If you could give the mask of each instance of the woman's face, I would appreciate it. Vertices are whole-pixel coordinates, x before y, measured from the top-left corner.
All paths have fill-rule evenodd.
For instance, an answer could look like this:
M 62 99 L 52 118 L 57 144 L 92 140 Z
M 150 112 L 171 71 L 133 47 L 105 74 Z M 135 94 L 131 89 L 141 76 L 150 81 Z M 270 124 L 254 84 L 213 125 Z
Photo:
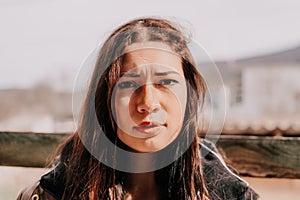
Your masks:
M 178 135 L 182 127 L 183 120 L 186 106 L 187 96 L 186 82 L 184 76 L 181 60 L 177 55 L 171 52 L 169 47 L 156 43 L 153 49 L 153 45 L 147 46 L 143 44 L 142 48 L 138 48 L 139 44 L 132 45 L 127 48 L 123 64 L 121 68 L 121 75 L 114 89 L 115 117 L 117 124 L 117 134 L 120 140 L 133 149 L 140 152 L 154 152 L 162 149 L 172 142 Z

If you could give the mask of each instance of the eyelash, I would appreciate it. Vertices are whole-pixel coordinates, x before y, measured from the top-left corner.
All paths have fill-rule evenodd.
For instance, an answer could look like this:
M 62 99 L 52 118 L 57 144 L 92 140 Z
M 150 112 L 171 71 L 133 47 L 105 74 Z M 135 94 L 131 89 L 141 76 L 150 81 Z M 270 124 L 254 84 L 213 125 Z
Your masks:
M 169 79 L 163 79 L 165 80 L 161 80 L 158 85 L 165 86 L 167 85 L 171 86 L 179 82 L 177 80 Z
M 118 84 L 118 87 L 121 89 L 132 88 L 136 88 L 137 86 L 137 84 L 133 81 L 124 81 L 126 82 L 122 82 Z
M 138 86 L 138 84 L 136 82 L 132 81 L 125 81 L 123 82 L 122 82 L 118 84 L 118 88 L 123 89 L 133 88 L 137 88 Z M 161 86 L 171 86 L 175 84 L 180 83 L 176 80 L 172 79 L 166 79 L 159 81 L 159 83 L 154 85 Z

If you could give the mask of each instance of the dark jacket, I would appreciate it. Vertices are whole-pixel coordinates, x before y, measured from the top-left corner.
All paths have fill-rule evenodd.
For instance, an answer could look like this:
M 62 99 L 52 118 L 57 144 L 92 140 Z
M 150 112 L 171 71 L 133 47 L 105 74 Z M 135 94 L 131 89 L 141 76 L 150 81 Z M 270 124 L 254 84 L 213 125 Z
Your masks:
M 205 140 L 200 143 L 201 148 L 203 171 L 205 183 L 209 193 L 212 200 L 252 200 L 258 199 L 258 195 L 253 189 L 249 187 L 248 183 L 235 174 L 226 166 L 224 162 L 213 143 L 212 143 Z M 60 164 L 48 173 L 42 176 L 40 180 L 32 186 L 22 191 L 18 196 L 17 200 L 58 200 L 62 197 L 64 189 L 64 166 Z

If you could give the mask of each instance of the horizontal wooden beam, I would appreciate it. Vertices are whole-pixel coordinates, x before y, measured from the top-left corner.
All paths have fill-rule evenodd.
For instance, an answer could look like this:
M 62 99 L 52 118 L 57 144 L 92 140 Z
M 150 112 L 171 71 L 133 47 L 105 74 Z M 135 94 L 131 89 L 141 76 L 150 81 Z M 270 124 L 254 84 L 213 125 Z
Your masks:
M 283 137 L 261 136 L 221 136 L 217 143 L 218 148 L 224 159 L 227 164 L 234 167 L 241 175 L 257 177 L 266 177 L 289 178 L 300 178 L 300 137 Z
M 217 138 L 217 147 L 224 158 L 227 164 L 236 169 L 241 175 L 257 177 L 268 177 L 291 178 L 300 178 L 300 137 L 283 137 L 261 136 L 235 136 L 223 135 Z M 37 133 L 25 132 L 20 133 L 12 132 L 0 132 L 0 165 L 11 166 L 38 167 L 45 167 L 47 162 L 51 157 L 52 153 L 59 143 L 70 134 Z
M 42 133 L 21 132 L 0 132 L 0 165 L 11 166 L 36 167 L 46 167 L 50 160 L 52 156 L 55 149 L 62 140 L 67 137 L 68 134 L 64 133 L 65 134 Z

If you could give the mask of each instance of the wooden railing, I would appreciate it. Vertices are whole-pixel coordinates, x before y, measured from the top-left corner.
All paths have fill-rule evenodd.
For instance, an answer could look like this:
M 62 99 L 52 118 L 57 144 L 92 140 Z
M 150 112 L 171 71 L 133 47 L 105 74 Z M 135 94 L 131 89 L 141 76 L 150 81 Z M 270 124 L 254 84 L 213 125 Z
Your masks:
M 224 158 L 227 164 L 235 168 L 240 175 L 256 177 L 267 177 L 290 178 L 300 178 L 300 137 L 283 137 L 265 136 L 221 135 L 216 144 L 220 152 Z M 57 146 L 68 134 L 46 133 L 16 132 L 0 132 L 0 165 L 9 166 L 36 167 L 45 167 L 51 156 L 53 151 Z

